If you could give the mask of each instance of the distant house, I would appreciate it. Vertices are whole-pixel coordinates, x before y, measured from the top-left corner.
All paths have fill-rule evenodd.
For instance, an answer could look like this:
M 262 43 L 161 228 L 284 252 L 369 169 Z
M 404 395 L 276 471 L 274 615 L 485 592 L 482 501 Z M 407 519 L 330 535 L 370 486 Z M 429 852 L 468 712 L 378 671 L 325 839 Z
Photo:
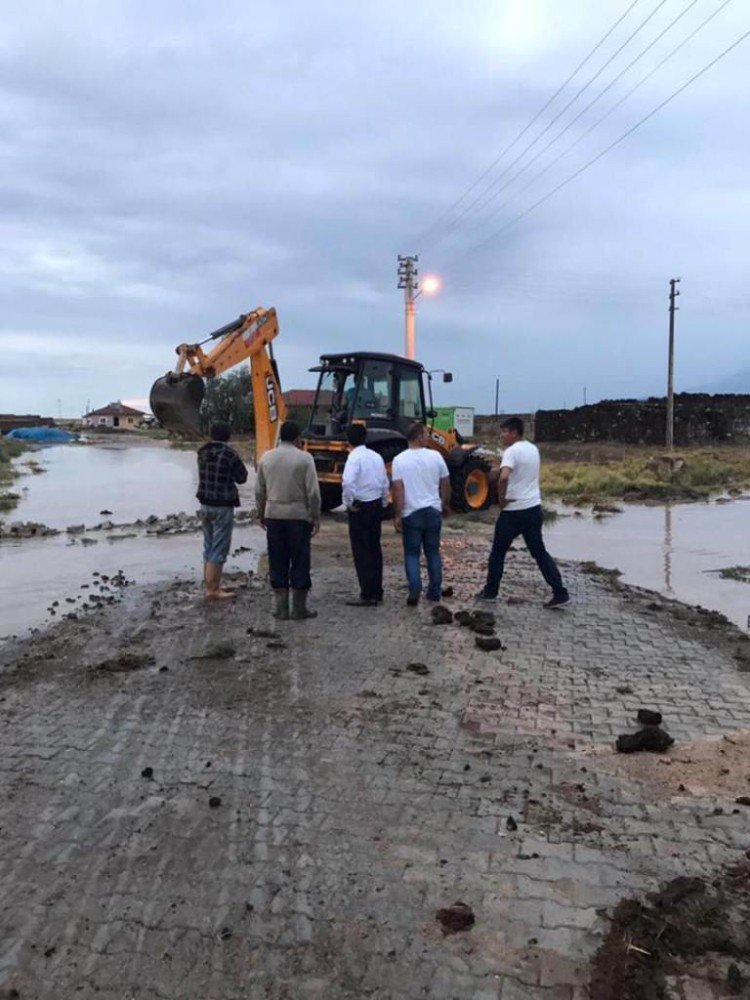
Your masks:
M 312 389 L 296 389 L 287 391 L 282 394 L 287 407 L 313 407 L 316 394 L 316 390 Z
M 129 430 L 138 429 L 145 416 L 144 412 L 125 405 L 121 401 L 113 402 L 102 408 L 90 412 L 84 415 L 83 420 L 84 426 L 100 428 L 116 428 Z
M 316 397 L 316 389 L 293 389 L 282 393 L 287 409 L 288 419 L 295 420 L 301 424 L 306 425 L 309 420 Z M 326 406 L 331 404 L 333 394 L 327 390 L 321 390 L 320 404 Z

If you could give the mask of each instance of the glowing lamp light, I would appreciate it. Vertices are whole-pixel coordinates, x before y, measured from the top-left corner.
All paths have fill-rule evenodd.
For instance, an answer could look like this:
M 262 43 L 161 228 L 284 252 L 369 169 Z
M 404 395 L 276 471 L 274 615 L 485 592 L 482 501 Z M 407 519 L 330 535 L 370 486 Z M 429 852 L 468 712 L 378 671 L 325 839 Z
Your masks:
M 435 276 L 431 275 L 425 277 L 422 282 L 421 288 L 422 292 L 429 295 L 433 294 L 439 290 L 441 285 L 440 279 Z

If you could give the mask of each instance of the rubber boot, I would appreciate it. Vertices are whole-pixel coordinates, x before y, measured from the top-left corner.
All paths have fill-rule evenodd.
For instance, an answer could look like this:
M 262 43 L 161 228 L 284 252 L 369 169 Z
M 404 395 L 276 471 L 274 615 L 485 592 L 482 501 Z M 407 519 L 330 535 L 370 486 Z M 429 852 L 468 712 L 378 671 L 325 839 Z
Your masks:
M 274 603 L 273 617 L 279 620 L 288 620 L 290 616 L 289 611 L 289 589 L 274 589 L 275 605 Z
M 317 612 L 307 608 L 307 604 L 308 590 L 292 590 L 292 606 L 291 619 L 298 620 L 309 618 L 313 618 L 317 616 Z

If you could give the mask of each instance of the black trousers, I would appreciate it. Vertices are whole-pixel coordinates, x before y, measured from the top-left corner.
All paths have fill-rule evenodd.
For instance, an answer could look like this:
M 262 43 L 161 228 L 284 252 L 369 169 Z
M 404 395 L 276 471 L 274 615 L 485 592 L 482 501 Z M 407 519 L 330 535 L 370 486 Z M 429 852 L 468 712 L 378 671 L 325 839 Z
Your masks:
M 311 522 L 300 520 L 266 519 L 266 528 L 270 583 L 273 589 L 309 590 L 311 586 Z
M 553 590 L 554 597 L 565 596 L 567 592 L 556 564 L 546 549 L 542 534 L 543 508 L 539 505 L 525 510 L 501 512 L 496 523 L 492 549 L 490 554 L 485 592 L 490 597 L 497 596 L 503 573 L 505 556 L 513 541 L 517 536 L 521 535 L 531 555 L 535 560 L 545 580 Z
M 349 535 L 354 562 L 360 588 L 360 596 L 366 600 L 380 600 L 383 596 L 383 561 L 381 545 L 381 530 L 383 509 L 381 499 L 368 502 L 357 502 L 357 508 L 348 512 Z

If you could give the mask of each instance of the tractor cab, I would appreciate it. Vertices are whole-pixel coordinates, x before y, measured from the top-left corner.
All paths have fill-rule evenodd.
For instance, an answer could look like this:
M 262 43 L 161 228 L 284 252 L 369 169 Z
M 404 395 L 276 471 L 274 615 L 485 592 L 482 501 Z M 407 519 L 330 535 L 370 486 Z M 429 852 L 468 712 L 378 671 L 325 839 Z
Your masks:
M 422 375 L 424 370 L 422 365 L 394 355 L 357 352 L 348 354 L 322 356 L 320 365 L 311 370 L 319 374 L 318 388 L 306 436 L 309 440 L 345 440 L 348 425 L 353 422 L 365 422 L 368 432 L 368 442 L 395 436 L 402 437 L 414 421 L 427 422 Z
M 406 431 L 416 421 L 426 423 L 429 412 L 426 407 L 423 384 L 423 365 L 392 354 L 353 352 L 346 354 L 323 355 L 318 366 L 310 370 L 319 374 L 317 391 L 308 426 L 303 434 L 304 446 L 313 456 L 320 484 L 324 510 L 341 504 L 341 479 L 348 452 L 346 429 L 352 423 L 365 423 L 368 446 L 382 455 L 387 465 L 406 447 Z
M 421 363 L 391 354 L 353 352 L 348 354 L 323 355 L 318 366 L 310 370 L 319 374 L 317 391 L 308 426 L 303 434 L 304 447 L 313 457 L 320 486 L 323 509 L 329 510 L 341 504 L 341 481 L 348 452 L 347 429 L 352 423 L 364 423 L 367 431 L 366 445 L 382 456 L 389 470 L 392 459 L 407 447 L 406 435 L 413 422 L 425 423 L 429 431 L 428 446 L 443 454 L 450 471 L 454 506 L 457 510 L 477 510 L 485 508 L 490 500 L 489 464 L 476 453 L 476 446 L 464 444 L 455 431 L 438 431 L 432 425 L 435 414 L 432 404 L 431 376 Z M 443 381 L 452 382 L 451 373 L 443 372 Z M 429 400 L 425 400 L 425 376 Z

